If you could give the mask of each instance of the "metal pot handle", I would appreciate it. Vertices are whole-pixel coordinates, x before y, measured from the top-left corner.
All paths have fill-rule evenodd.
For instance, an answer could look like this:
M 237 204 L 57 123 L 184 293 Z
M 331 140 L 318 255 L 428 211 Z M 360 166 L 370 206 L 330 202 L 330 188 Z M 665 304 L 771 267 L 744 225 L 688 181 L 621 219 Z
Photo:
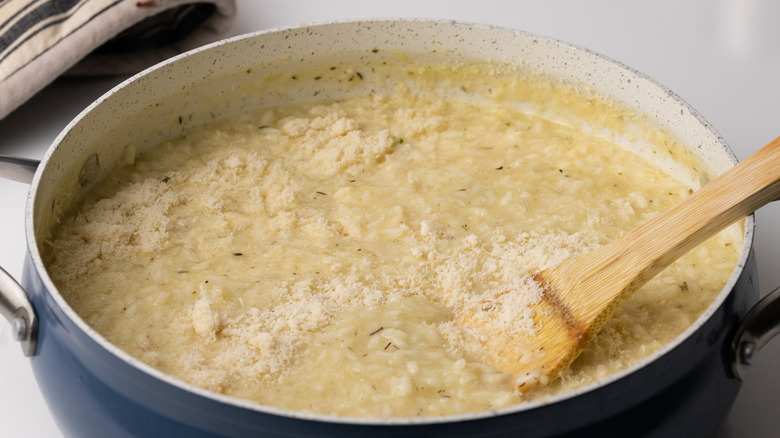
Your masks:
M 36 350 L 38 321 L 35 311 L 26 293 L 16 280 L 0 266 L 0 313 L 11 325 L 14 339 L 20 343 L 25 356 L 33 356 Z
M 39 164 L 38 160 L 0 155 L 0 177 L 20 182 L 30 184 Z
M 744 379 L 751 364 L 757 352 L 768 342 L 780 332 L 780 288 L 777 288 L 758 302 L 748 313 L 739 328 L 731 344 L 731 365 L 734 376 L 740 380 Z
M 11 325 L 14 339 L 19 342 L 25 355 L 29 357 L 35 354 L 37 338 L 38 319 L 25 291 L 13 277 L 0 266 L 0 313 Z M 24 183 L 30 184 L 39 164 L 38 160 L 5 156 L 0 155 L 0 177 Z

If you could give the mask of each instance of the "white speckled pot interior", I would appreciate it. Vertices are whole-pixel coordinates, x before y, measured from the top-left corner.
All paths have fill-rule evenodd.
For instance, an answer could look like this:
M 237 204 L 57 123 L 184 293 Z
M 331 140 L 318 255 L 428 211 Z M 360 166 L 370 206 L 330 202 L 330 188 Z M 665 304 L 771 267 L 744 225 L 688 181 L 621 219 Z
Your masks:
M 46 156 L 33 184 L 27 218 L 30 251 L 45 284 L 59 304 L 81 328 L 127 362 L 175 385 L 233 404 L 301 418 L 333 420 L 327 417 L 279 411 L 208 393 L 172 379 L 141 363 L 106 342 L 72 311 L 46 275 L 36 241 L 70 202 L 70 195 L 108 169 L 131 146 L 135 151 L 180 134 L 190 126 L 259 106 L 303 98 L 324 100 L 346 93 L 337 87 L 322 89 L 317 82 L 302 82 L 298 90 L 263 89 L 257 86 L 257 75 L 283 73 L 332 60 L 352 59 L 358 62 L 375 62 L 388 54 L 402 52 L 413 58 L 445 60 L 495 60 L 521 64 L 575 84 L 584 84 L 639 113 L 689 147 L 716 175 L 732 166 L 737 161 L 724 142 L 694 110 L 667 89 L 635 71 L 598 54 L 554 40 L 518 31 L 485 26 L 439 21 L 409 20 L 384 20 L 337 23 L 265 31 L 214 44 L 156 66 L 125 82 L 87 109 L 64 130 Z M 619 379 L 651 362 L 691 334 L 710 315 L 709 311 L 676 341 L 646 360 L 600 384 Z M 711 308 L 716 308 L 732 288 L 739 274 L 738 269 Z M 354 420 L 382 423 L 449 421 L 441 418 L 422 420 Z M 572 397 L 594 388 L 590 386 L 543 402 L 548 403 Z M 746 243 L 751 240 L 752 222 L 751 217 L 746 224 Z M 513 411 L 528 409 L 539 404 L 528 404 L 507 409 Z M 747 243 L 739 266 L 744 263 L 750 248 Z M 471 415 L 466 417 L 496 415 L 492 412 Z

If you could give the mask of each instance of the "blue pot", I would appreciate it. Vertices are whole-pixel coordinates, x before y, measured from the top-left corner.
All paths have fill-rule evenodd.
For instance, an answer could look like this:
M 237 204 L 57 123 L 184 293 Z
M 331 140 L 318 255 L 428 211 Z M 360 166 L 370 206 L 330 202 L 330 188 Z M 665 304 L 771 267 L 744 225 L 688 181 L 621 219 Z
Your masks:
M 743 321 L 757 299 L 756 265 L 752 251 L 753 217 L 746 219 L 743 254 L 725 289 L 691 328 L 658 352 L 630 368 L 589 386 L 542 401 L 489 412 L 423 419 L 356 419 L 287 411 L 215 394 L 178 381 L 136 360 L 103 339 L 72 311 L 47 275 L 38 248 L 41 237 L 56 221 L 55 213 L 69 205 L 71 195 L 98 178 L 123 151 L 130 138 L 143 137 L 153 144 L 186 128 L 171 115 L 187 107 L 191 124 L 254 106 L 290 99 L 291 95 L 331 97 L 347 92 L 343 89 L 319 90 L 306 85 L 283 95 L 270 91 L 253 94 L 243 72 L 256 67 L 274 74 L 341 56 L 361 57 L 378 47 L 381 52 L 403 51 L 425 57 L 447 52 L 448 59 L 461 57 L 522 62 L 571 82 L 584 82 L 645 114 L 684 143 L 698 146 L 694 153 L 716 172 L 727 170 L 737 161 L 722 139 L 695 111 L 668 90 L 635 71 L 596 54 L 564 43 L 514 30 L 450 22 L 411 20 L 334 23 L 261 32 L 220 42 L 162 63 L 126 81 L 89 107 L 63 131 L 43 159 L 33 179 L 27 213 L 28 251 L 21 288 L 0 271 L 0 310 L 14 325 L 48 404 L 65 436 L 72 437 L 306 437 L 401 437 L 424 436 L 460 437 L 637 436 L 709 436 L 715 431 L 735 399 L 751 350 L 766 342 L 768 329 L 756 328 Z M 221 97 L 228 90 L 237 93 L 235 100 Z

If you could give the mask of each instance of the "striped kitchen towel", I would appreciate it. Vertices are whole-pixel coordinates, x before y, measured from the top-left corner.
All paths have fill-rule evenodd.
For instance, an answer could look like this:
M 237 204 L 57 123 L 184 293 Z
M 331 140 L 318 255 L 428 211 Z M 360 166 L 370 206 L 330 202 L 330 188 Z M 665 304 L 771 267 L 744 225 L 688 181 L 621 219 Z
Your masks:
M 171 56 L 217 39 L 226 32 L 232 23 L 236 13 L 235 0 L 186 1 L 179 0 L 0 0 L 0 118 L 4 117 L 56 78 L 64 73 L 78 75 L 104 75 L 131 74 Z

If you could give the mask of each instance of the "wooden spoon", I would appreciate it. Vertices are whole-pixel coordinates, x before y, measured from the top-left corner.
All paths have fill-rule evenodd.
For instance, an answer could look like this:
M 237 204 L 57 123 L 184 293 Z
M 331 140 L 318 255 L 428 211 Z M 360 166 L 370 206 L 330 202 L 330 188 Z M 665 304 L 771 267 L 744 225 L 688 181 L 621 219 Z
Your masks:
M 727 226 L 769 202 L 780 198 L 780 136 L 706 185 L 679 204 L 636 228 L 619 239 L 590 252 L 568 260 L 553 268 L 539 272 L 532 277 L 544 290 L 542 301 L 534 307 L 537 330 L 526 348 L 517 348 L 520 340 L 507 336 L 491 336 L 484 342 L 494 366 L 517 376 L 520 390 L 527 391 L 556 377 L 569 366 L 600 330 L 618 307 L 653 276 L 691 249 Z M 457 315 L 458 323 L 463 326 L 478 327 L 487 324 L 484 314 L 476 317 L 473 311 Z

